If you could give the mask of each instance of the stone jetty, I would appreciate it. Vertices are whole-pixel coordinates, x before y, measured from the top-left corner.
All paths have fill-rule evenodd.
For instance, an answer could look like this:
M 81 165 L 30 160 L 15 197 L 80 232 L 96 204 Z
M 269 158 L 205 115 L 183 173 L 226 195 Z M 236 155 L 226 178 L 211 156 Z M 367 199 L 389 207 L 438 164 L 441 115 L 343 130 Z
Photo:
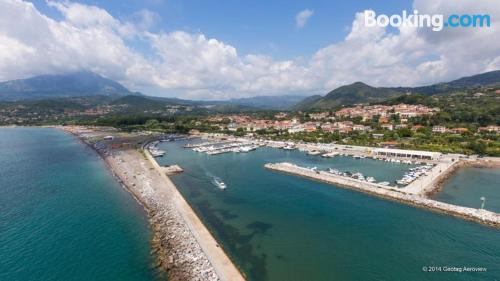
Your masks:
M 323 182 L 344 188 L 355 190 L 375 196 L 383 198 L 413 206 L 422 208 L 436 212 L 451 215 L 460 218 L 499 228 L 500 228 L 500 214 L 482 209 L 477 209 L 459 206 L 430 199 L 417 194 L 406 193 L 396 188 L 379 186 L 378 184 L 362 181 L 332 174 L 325 171 L 318 171 L 296 165 L 291 163 L 284 162 L 282 163 L 271 163 L 265 164 L 265 168 L 276 171 L 282 172 L 315 180 Z
M 141 150 L 130 144 L 131 136 L 124 136 L 121 142 L 126 141 L 128 145 L 105 144 L 99 141 L 106 132 L 102 132 L 98 128 L 76 127 L 64 127 L 65 132 L 72 133 L 99 153 L 106 163 L 115 177 L 122 185 L 144 208 L 148 214 L 153 231 L 152 248 L 158 260 L 158 266 L 165 269 L 170 281 L 218 281 L 241 281 L 246 279 L 230 259 L 179 192 L 176 187 L 167 176 L 168 168 L 159 166 L 147 149 Z M 173 166 L 172 172 L 180 172 L 182 168 Z M 135 141 L 144 142 L 144 138 Z M 113 146 L 120 147 L 113 150 Z

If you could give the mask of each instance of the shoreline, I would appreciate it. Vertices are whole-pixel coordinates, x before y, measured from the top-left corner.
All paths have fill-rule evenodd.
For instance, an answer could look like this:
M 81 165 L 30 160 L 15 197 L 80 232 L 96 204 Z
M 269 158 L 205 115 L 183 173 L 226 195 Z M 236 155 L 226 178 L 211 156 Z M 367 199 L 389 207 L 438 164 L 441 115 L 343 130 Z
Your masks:
M 359 183 L 336 177 L 326 174 L 326 172 L 321 172 L 318 174 L 307 169 L 288 163 L 277 163 L 273 164 L 269 163 L 264 166 L 267 169 L 292 175 L 302 177 L 336 186 L 342 188 L 361 192 L 369 195 L 412 206 L 437 213 L 449 215 L 469 221 L 476 222 L 491 227 L 500 228 L 500 214 L 485 210 L 465 207 L 442 202 L 416 195 L 388 189 L 376 188 L 368 183 Z
M 446 182 L 450 180 L 460 169 L 467 168 L 494 168 L 492 169 L 500 168 L 500 161 L 496 160 L 479 160 L 476 159 L 472 160 L 460 160 L 447 171 L 441 175 L 436 179 L 432 189 L 426 191 L 423 195 L 428 198 L 430 198 L 440 192 L 441 192 Z
M 159 165 L 145 149 L 143 154 L 133 148 L 126 150 L 113 150 L 108 154 L 103 153 L 94 147 L 93 143 L 83 137 L 77 132 L 69 128 L 60 127 L 61 130 L 72 135 L 91 149 L 102 159 L 115 179 L 146 211 L 153 233 L 151 241 L 151 251 L 157 258 L 157 266 L 165 270 L 169 281 L 200 280 L 245 280 L 242 274 L 225 253 L 188 204 L 168 177 L 158 169 Z

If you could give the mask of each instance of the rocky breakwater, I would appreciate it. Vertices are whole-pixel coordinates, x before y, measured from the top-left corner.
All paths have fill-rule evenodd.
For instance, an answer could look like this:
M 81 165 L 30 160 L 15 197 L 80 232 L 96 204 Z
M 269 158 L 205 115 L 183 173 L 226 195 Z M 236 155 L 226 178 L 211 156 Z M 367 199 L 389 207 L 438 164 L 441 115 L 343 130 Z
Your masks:
M 482 209 L 477 209 L 459 206 L 438 201 L 426 198 L 422 196 L 414 194 L 410 194 L 391 188 L 384 188 L 376 184 L 358 181 L 339 176 L 323 171 L 316 171 L 290 163 L 271 163 L 265 164 L 265 168 L 276 171 L 282 172 L 315 180 L 341 187 L 355 190 L 379 197 L 432 211 L 453 216 L 467 220 L 476 222 L 490 226 L 500 228 L 500 214 Z
M 191 280 L 195 281 L 238 280 L 244 280 L 243 276 L 229 259 L 184 200 L 176 188 L 147 151 L 143 152 L 134 148 L 120 149 L 113 149 L 98 140 L 102 139 L 103 133 L 94 128 L 69 127 L 63 129 L 77 137 L 96 151 L 104 160 L 117 180 L 136 200 L 147 211 L 154 234 L 152 241 L 152 250 L 158 259 L 158 266 L 166 270 L 169 281 L 180 281 Z
M 150 223 L 153 229 L 152 250 L 156 254 L 159 266 L 165 269 L 170 281 L 199 280 L 208 280 L 212 281 L 221 280 L 193 234 L 183 219 L 167 190 L 163 188 L 164 184 L 161 178 L 143 156 L 135 150 L 115 151 L 109 156 L 103 156 L 113 172 L 123 185 L 147 211 L 150 218 Z

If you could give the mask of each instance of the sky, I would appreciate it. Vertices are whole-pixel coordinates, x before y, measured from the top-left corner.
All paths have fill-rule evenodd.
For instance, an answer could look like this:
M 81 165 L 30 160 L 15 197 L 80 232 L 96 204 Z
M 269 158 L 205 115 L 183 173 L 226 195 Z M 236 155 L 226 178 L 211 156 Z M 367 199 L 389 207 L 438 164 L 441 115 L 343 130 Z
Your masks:
M 368 0 L 340 1 L 262 1 L 198 0 L 61 1 L 57 0 L 40 1 L 0 0 L 0 81 L 25 78 L 42 74 L 61 74 L 84 70 L 93 71 L 123 84 L 130 89 L 150 95 L 169 96 L 190 99 L 224 99 L 266 95 L 303 95 L 324 94 L 337 87 L 359 81 L 375 86 L 416 86 L 451 80 L 464 76 L 500 69 L 500 6 L 496 0 L 404 0 L 372 1 Z M 406 27 L 368 27 L 364 25 L 364 10 L 372 10 L 379 14 L 401 14 L 402 10 L 413 11 L 415 8 L 421 13 L 460 14 L 469 13 L 490 14 L 492 22 L 490 28 L 465 28 L 447 29 L 437 32 L 428 28 Z

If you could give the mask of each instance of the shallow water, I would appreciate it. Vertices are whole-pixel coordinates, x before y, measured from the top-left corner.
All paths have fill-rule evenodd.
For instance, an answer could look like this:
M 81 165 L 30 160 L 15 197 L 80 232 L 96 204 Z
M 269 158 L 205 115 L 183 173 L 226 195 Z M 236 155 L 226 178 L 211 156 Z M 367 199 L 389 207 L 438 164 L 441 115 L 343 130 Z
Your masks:
M 118 185 L 103 163 L 94 152 L 71 136 L 54 129 L 28 128 L 1 128 L 0 133 L 0 281 L 39 280 L 157 280 L 163 276 L 153 268 L 154 258 L 150 254 L 150 242 L 151 235 L 145 213 L 129 194 Z
M 467 167 L 460 169 L 449 179 L 445 182 L 441 191 L 434 195 L 434 199 L 445 202 L 458 205 L 475 208 L 481 208 L 482 200 L 479 198 L 485 197 L 486 201 L 484 207 L 485 209 L 499 213 L 500 213 L 500 169 L 490 168 L 481 168 Z
M 400 178 L 410 166 L 402 164 L 390 163 L 368 159 L 358 160 L 348 157 L 337 157 L 330 159 L 307 155 L 302 152 L 264 148 L 248 153 L 231 153 L 211 156 L 182 148 L 182 142 L 160 144 L 161 148 L 167 150 L 167 154 L 157 160 L 162 164 L 179 164 L 185 172 L 172 178 L 185 197 L 232 258 L 243 270 L 251 280 L 493 280 L 500 275 L 500 232 L 495 229 L 376 198 L 360 193 L 297 177 L 267 170 L 262 166 L 266 163 L 287 161 L 307 166 L 330 167 L 342 170 L 359 171 L 368 176 L 373 176 L 379 181 L 385 180 L 390 181 Z M 488 268 L 486 273 L 424 272 L 423 266 L 469 266 L 480 266 Z M 227 189 L 222 191 L 215 186 L 211 179 L 215 176 L 221 178 L 227 185 Z

